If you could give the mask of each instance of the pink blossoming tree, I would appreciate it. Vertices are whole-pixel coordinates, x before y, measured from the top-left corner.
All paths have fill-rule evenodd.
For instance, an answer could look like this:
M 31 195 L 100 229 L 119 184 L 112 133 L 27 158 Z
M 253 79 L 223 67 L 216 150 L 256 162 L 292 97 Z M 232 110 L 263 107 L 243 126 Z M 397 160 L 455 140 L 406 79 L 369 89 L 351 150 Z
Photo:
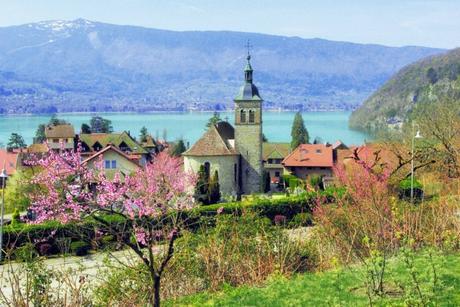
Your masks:
M 193 208 L 193 189 L 188 188 L 195 185 L 195 176 L 184 173 L 180 160 L 163 153 L 158 154 L 152 163 L 148 163 L 144 168 L 140 168 L 133 174 L 124 174 L 117 172 L 111 179 L 105 174 L 101 160 L 92 169 L 82 161 L 80 145 L 76 152 L 64 151 L 59 152 L 50 150 L 46 156 L 30 158 L 29 163 L 43 170 L 33 178 L 33 182 L 42 186 L 46 193 L 31 194 L 32 204 L 30 209 L 36 217 L 32 223 L 38 223 L 49 220 L 55 220 L 62 223 L 77 222 L 90 217 L 98 223 L 98 227 L 118 238 L 121 238 L 120 242 L 131 249 L 148 269 L 152 284 L 152 291 L 149 295 L 150 304 L 160 306 L 160 284 L 162 275 L 174 253 L 174 243 L 183 225 L 183 211 Z M 114 215 L 120 217 L 125 223 L 122 231 L 110 223 L 105 216 Z
M 335 166 L 334 171 L 337 185 L 345 188 L 346 192 L 343 196 L 337 195 L 334 205 L 326 205 L 320 200 L 314 211 L 315 220 L 321 232 L 321 237 L 327 244 L 331 244 L 338 252 L 344 264 L 356 260 L 361 261 L 368 270 L 367 282 L 369 294 L 380 294 L 384 293 L 383 284 L 387 260 L 392 251 L 398 246 L 397 234 L 399 227 L 392 209 L 392 196 L 388 183 L 390 171 L 388 167 L 380 163 L 378 153 L 374 158 L 373 153 L 370 157 L 360 156 L 352 157 L 347 163 Z

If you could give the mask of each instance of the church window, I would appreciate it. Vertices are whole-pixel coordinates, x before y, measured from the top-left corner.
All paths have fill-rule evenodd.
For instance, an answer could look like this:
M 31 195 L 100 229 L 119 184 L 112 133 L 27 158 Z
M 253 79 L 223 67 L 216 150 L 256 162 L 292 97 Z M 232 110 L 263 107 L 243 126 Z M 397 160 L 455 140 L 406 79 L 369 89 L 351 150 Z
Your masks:
M 234 167 L 234 181 L 236 184 L 237 180 L 237 165 L 235 162 Z
M 240 113 L 240 121 L 241 123 L 245 123 L 246 121 L 246 114 L 245 110 L 241 110 Z
M 207 178 L 209 178 L 210 174 L 210 164 L 209 162 L 205 162 L 204 164 L 204 168 L 205 172 Z
M 255 112 L 253 110 L 249 110 L 249 123 L 254 123 L 255 121 Z

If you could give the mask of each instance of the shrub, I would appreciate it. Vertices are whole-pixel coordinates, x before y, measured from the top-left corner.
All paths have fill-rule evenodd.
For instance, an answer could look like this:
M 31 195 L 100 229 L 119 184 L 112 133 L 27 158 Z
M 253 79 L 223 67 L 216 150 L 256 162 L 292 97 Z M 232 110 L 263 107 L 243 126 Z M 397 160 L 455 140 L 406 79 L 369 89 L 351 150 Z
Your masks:
M 90 244 L 86 243 L 88 242 L 80 241 L 76 241 L 71 243 L 70 248 L 73 253 L 78 256 L 86 256 L 91 248 Z
M 274 224 L 278 226 L 283 225 L 287 224 L 286 223 L 286 216 L 282 215 L 276 215 L 274 218 Z
M 46 243 L 41 243 L 37 245 L 38 254 L 41 256 L 44 256 L 52 254 L 56 251 L 53 250 L 53 246 L 51 244 L 44 242 Z
M 409 178 L 402 180 L 399 185 L 399 197 L 402 199 L 406 199 L 406 200 L 410 199 L 411 195 L 411 180 L 412 179 Z M 418 181 L 414 179 L 413 187 L 414 199 L 417 200 L 421 200 L 423 197 L 424 193 L 422 184 Z
M 12 215 L 12 219 L 11 223 L 14 225 L 16 225 L 20 223 L 21 222 L 20 219 L 20 214 L 18 209 L 16 208 L 15 207 L 14 212 Z
M 315 192 L 305 192 L 300 195 L 273 199 L 267 198 L 256 198 L 249 201 L 239 202 L 230 202 L 198 207 L 192 210 L 182 212 L 181 215 L 187 223 L 190 230 L 195 230 L 199 228 L 202 223 L 211 226 L 215 225 L 216 212 L 221 209 L 221 214 L 240 214 L 244 211 L 252 211 L 256 212 L 261 216 L 273 221 L 276 215 L 282 215 L 286 217 L 286 222 L 288 222 L 297 214 L 306 212 L 311 214 L 319 195 L 326 202 L 333 202 L 336 197 L 342 197 L 345 190 L 342 188 L 328 187 L 325 191 Z M 96 238 L 95 229 L 95 223 L 90 217 L 79 223 L 74 223 L 62 224 L 54 221 L 50 221 L 39 224 L 18 224 L 5 226 L 4 231 L 5 244 L 8 242 L 15 242 L 13 248 L 17 248 L 29 242 L 34 242 L 43 240 L 43 238 L 48 238 L 49 243 L 59 247 L 55 252 L 63 252 L 68 251 L 69 244 L 63 246 L 57 242 L 64 238 L 68 238 L 74 241 L 84 240 L 88 241 Z M 101 218 L 110 223 L 112 227 L 122 229 L 129 226 L 129 222 L 117 215 L 102 215 Z M 116 238 L 105 238 L 101 245 L 105 245 L 107 241 L 118 239 Z
M 315 174 L 313 174 L 308 177 L 310 177 L 309 180 L 310 185 L 316 190 L 321 190 L 324 188 L 322 180 L 322 176 Z
M 214 225 L 210 228 L 204 225 L 194 233 L 186 231 L 176 242 L 176 251 L 165 274 L 162 285 L 162 295 L 166 298 L 172 298 L 208 290 L 218 290 L 227 285 L 235 286 L 260 284 L 273 274 L 288 276 L 297 272 L 311 269 L 315 256 L 311 254 L 312 248 L 305 243 L 290 239 L 285 231 L 279 227 L 273 227 L 271 221 L 266 218 L 260 218 L 256 213 L 244 211 L 241 215 L 219 215 Z M 118 270 L 105 271 L 101 276 L 103 281 L 95 291 L 97 305 L 141 305 L 145 304 L 145 293 L 149 290 L 147 286 L 148 272 L 138 266 L 130 267 L 120 266 Z
M 311 213 L 307 212 L 302 212 L 304 213 L 299 213 L 295 215 L 289 223 L 289 226 L 292 227 L 301 227 L 308 226 L 312 225 L 313 221 L 313 217 Z
M 14 258 L 19 261 L 22 261 L 27 262 L 38 256 L 38 254 L 35 248 L 35 246 L 31 243 L 27 243 L 22 246 L 18 248 L 14 251 Z
M 101 238 L 101 244 L 103 247 L 112 248 L 114 244 L 115 240 L 114 236 L 112 235 L 106 235 Z

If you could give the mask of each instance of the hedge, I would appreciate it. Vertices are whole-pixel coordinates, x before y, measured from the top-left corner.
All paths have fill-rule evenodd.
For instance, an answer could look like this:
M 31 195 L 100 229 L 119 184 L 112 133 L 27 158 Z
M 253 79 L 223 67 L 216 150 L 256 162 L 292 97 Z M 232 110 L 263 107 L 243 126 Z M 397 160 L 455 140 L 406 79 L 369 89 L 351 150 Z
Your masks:
M 295 216 L 300 213 L 311 213 L 318 196 L 323 196 L 326 202 L 331 202 L 337 194 L 342 194 L 343 190 L 331 189 L 326 189 L 325 191 L 317 192 L 308 192 L 298 196 L 285 197 L 277 199 L 261 198 L 257 198 L 251 201 L 220 203 L 212 205 L 197 207 L 191 210 L 181 213 L 187 227 L 192 230 L 198 228 L 202 223 L 213 224 L 216 214 L 240 214 L 245 210 L 257 211 L 260 215 L 268 218 L 273 222 L 275 216 L 284 216 L 288 222 Z M 29 242 L 33 242 L 38 250 L 40 244 L 47 243 L 47 251 L 52 251 L 53 254 L 62 249 L 62 244 L 59 240 L 66 239 L 70 240 L 71 246 L 74 242 L 83 241 L 92 244 L 94 248 L 106 247 L 118 240 L 130 240 L 126 237 L 120 237 L 108 239 L 106 234 L 99 238 L 97 232 L 99 223 L 89 216 L 84 222 L 63 224 L 55 221 L 49 221 L 39 224 L 11 224 L 4 227 L 4 244 L 15 249 Z M 118 215 L 106 215 L 100 216 L 116 230 L 119 226 L 120 231 L 120 235 L 124 233 L 121 230 L 129 221 Z M 40 255 L 44 252 L 40 250 Z

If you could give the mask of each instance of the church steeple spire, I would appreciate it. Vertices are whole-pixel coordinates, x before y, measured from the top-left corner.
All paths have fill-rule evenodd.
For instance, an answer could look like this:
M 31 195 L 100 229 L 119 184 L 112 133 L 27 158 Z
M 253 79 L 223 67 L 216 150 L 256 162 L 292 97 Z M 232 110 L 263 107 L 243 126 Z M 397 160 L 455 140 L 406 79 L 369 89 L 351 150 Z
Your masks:
M 253 76 L 253 70 L 251 65 L 250 62 L 251 57 L 250 52 L 250 48 L 252 47 L 249 42 L 249 39 L 246 45 L 247 49 L 247 55 L 246 60 L 247 58 L 247 64 L 244 70 L 245 76 L 245 81 L 246 83 L 250 83 L 252 84 L 253 79 L 252 74 Z

